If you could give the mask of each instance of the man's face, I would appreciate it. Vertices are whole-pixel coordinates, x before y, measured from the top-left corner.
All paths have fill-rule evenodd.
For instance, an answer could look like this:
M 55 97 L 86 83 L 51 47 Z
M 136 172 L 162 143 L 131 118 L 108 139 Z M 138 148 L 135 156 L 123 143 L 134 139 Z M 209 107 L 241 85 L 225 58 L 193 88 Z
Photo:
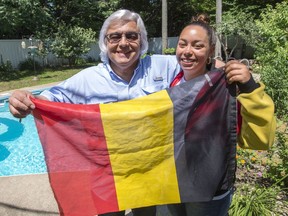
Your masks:
M 108 58 L 109 56 L 111 66 L 116 73 L 120 71 L 122 73 L 126 71 L 129 73 L 135 69 L 137 65 L 140 55 L 141 42 L 140 37 L 139 29 L 134 21 L 131 21 L 127 23 L 116 24 L 112 24 L 107 31 L 106 36 L 106 40 L 108 52 Z

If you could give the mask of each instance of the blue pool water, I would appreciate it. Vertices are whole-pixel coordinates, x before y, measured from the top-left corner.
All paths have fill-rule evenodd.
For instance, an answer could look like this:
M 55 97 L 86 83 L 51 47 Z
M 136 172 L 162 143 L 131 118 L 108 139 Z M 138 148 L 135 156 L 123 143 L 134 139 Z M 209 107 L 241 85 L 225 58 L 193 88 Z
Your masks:
M 34 120 L 32 114 L 22 120 L 22 122 L 12 116 L 9 111 L 7 102 L 7 98 L 0 98 L 0 176 L 8 176 L 17 175 L 47 173 L 46 165 L 44 160 L 44 156 L 41 144 L 39 140 L 37 131 Z

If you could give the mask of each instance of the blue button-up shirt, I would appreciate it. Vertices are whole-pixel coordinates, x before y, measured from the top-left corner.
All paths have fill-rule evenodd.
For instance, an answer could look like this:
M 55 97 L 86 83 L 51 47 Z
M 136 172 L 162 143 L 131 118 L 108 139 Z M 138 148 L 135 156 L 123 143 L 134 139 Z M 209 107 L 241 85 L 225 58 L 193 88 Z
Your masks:
M 115 73 L 114 73 L 109 64 L 105 64 L 101 63 L 96 66 L 90 67 L 81 71 L 70 78 L 55 86 L 48 90 L 44 91 L 40 94 L 52 101 L 79 104 L 90 104 L 107 103 L 127 100 L 150 94 L 164 89 L 169 87 L 169 85 L 180 70 L 180 66 L 178 64 L 175 56 L 163 55 L 154 55 L 152 56 L 148 56 L 141 58 L 132 78 L 129 83 L 121 78 Z

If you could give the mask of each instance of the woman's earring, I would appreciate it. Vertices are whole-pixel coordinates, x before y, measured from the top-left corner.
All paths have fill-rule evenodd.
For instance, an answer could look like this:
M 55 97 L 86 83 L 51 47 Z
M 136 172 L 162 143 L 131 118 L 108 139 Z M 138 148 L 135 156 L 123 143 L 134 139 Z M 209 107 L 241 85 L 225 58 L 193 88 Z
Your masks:
M 212 60 L 210 56 L 207 61 L 207 63 L 208 65 L 212 63 Z

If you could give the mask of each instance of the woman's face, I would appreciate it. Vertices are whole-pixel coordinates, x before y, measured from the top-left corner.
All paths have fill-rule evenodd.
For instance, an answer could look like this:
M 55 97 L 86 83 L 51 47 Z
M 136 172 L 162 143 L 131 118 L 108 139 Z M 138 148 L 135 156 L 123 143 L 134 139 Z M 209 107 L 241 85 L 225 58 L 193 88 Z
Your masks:
M 210 46 L 209 42 L 209 38 L 207 32 L 203 27 L 195 25 L 185 26 L 180 35 L 176 51 L 176 56 L 179 63 L 184 72 L 185 79 L 188 80 L 196 77 L 202 74 L 206 73 L 206 64 L 210 55 L 211 55 L 213 51 Z
M 139 31 L 137 24 L 133 21 L 126 23 L 120 23 L 112 24 L 107 31 L 106 35 L 108 36 L 106 40 L 108 52 L 108 56 L 110 60 L 111 66 L 116 73 L 120 71 L 121 74 L 124 71 L 131 72 L 136 68 L 140 54 L 141 43 Z M 120 39 L 117 43 L 117 38 Z

